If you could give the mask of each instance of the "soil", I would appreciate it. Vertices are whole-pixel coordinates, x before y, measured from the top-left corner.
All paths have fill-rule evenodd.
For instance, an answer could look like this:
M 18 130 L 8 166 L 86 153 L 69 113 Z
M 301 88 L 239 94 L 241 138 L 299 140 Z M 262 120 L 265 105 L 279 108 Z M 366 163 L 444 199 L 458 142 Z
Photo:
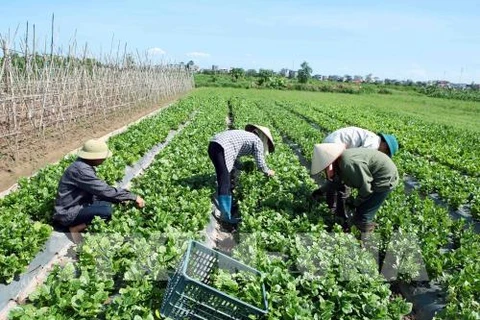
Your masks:
M 0 157 L 0 192 L 7 190 L 15 184 L 19 178 L 33 175 L 34 173 L 48 164 L 56 162 L 60 160 L 68 153 L 82 146 L 85 141 L 92 138 L 99 138 L 136 120 L 177 100 L 180 96 L 171 99 L 163 101 L 149 107 L 139 107 L 128 110 L 128 117 L 123 114 L 121 116 L 115 115 L 111 116 L 106 119 L 97 120 L 94 123 L 90 122 L 76 123 L 72 124 L 69 130 L 60 134 L 56 134 L 52 133 L 47 136 L 40 139 L 30 141 L 17 155 L 17 160 L 6 157 Z

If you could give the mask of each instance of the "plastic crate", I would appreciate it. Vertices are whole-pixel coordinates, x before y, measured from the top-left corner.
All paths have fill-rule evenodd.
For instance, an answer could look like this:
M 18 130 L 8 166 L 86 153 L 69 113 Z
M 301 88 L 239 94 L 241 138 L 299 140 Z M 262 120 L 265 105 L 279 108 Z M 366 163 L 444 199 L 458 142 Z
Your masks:
M 251 273 L 256 276 L 261 276 L 260 272 L 244 264 L 221 253 L 208 248 L 195 241 L 191 241 L 176 271 L 169 280 L 161 308 L 161 315 L 173 319 L 249 319 L 249 316 L 254 315 L 259 319 L 268 313 L 268 307 L 264 285 L 261 288 L 263 301 L 259 301 L 261 309 L 222 292 L 210 286 L 212 272 L 217 269 L 234 273 L 241 271 Z

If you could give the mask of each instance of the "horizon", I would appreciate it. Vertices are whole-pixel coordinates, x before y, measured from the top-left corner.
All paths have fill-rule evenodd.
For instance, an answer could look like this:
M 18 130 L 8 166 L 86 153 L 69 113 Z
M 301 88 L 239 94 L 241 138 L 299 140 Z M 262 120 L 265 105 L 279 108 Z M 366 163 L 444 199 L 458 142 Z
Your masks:
M 186 63 L 191 60 L 202 69 L 210 69 L 214 64 L 220 68 L 269 69 L 277 72 L 284 68 L 298 71 L 303 61 L 307 61 L 313 70 L 312 75 L 372 75 L 381 79 L 424 81 L 445 80 L 454 83 L 480 83 L 480 21 L 477 17 L 480 12 L 474 0 L 462 0 L 455 3 L 444 1 L 424 1 L 420 3 L 409 0 L 399 3 L 384 3 L 373 0 L 357 3 L 352 0 L 320 4 L 315 1 L 244 1 L 240 4 L 216 1 L 163 1 L 145 0 L 140 3 L 129 0 L 117 2 L 109 0 L 98 2 L 93 0 L 66 2 L 51 0 L 40 3 L 30 0 L 21 0 L 14 3 L 3 3 L 0 7 L 6 14 L 0 22 L 0 37 L 13 39 L 12 49 L 24 52 L 20 44 L 24 38 L 28 21 L 30 37 L 35 24 L 37 43 L 43 43 L 36 48 L 44 48 L 51 38 L 51 16 L 55 15 L 53 36 L 56 50 L 65 49 L 77 42 L 79 48 L 87 43 L 92 57 L 100 57 L 114 48 L 127 46 L 127 51 L 147 57 L 157 63 Z

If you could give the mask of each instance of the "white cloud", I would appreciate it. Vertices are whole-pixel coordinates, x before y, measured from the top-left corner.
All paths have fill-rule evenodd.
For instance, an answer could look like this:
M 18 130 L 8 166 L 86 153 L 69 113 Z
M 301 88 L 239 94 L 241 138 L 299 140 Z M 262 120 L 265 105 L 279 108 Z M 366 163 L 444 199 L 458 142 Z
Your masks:
M 148 51 L 147 51 L 149 55 L 165 55 L 166 53 L 167 52 L 162 49 L 157 47 L 152 48 L 148 49 Z
M 212 56 L 208 53 L 200 52 L 190 52 L 186 54 L 189 57 L 204 58 Z

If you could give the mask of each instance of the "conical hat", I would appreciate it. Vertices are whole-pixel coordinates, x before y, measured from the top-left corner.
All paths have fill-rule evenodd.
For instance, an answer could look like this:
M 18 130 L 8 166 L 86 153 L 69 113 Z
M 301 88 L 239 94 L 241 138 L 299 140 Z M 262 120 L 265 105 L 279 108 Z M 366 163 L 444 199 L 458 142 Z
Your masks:
M 78 153 L 78 157 L 89 160 L 104 159 L 109 158 L 112 154 L 105 142 L 98 140 L 92 139 L 87 141 L 86 141 L 82 148 Z
M 326 168 L 331 164 L 342 154 L 345 149 L 345 145 L 340 143 L 322 143 L 314 145 L 312 161 L 311 170 L 311 174 L 313 175 L 317 174 Z
M 275 148 L 275 147 L 271 133 L 269 129 L 269 128 L 253 124 L 247 124 L 245 128 L 246 131 L 252 132 L 256 129 L 257 129 L 263 133 L 267 138 L 268 140 L 268 144 L 269 152 L 272 153 L 274 152 Z

